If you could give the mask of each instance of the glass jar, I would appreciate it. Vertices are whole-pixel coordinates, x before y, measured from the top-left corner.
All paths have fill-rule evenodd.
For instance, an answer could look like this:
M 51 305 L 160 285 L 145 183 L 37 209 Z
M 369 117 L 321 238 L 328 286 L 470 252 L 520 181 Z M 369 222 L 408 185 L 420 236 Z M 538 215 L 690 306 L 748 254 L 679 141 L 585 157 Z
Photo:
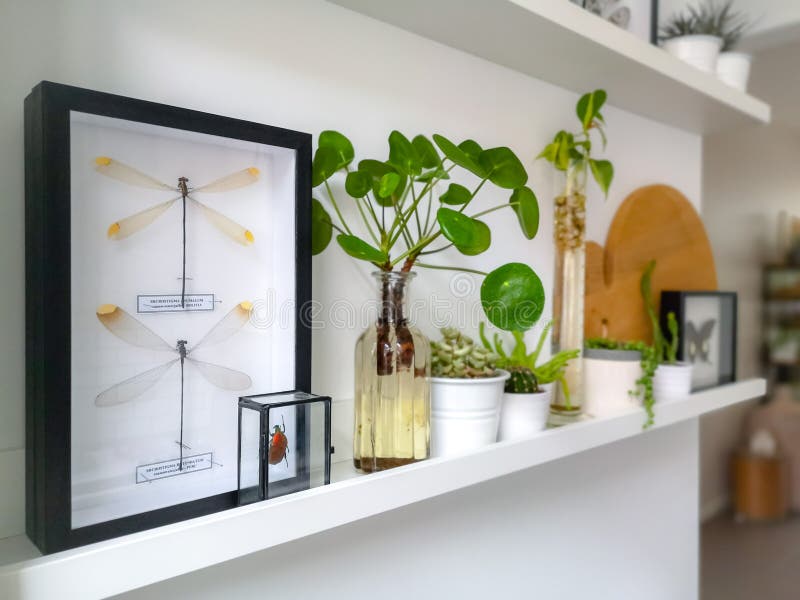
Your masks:
M 554 215 L 555 261 L 553 306 L 552 353 L 564 350 L 583 349 L 584 341 L 584 307 L 586 252 L 585 234 L 587 169 L 585 161 L 568 167 L 563 193 L 555 199 Z M 569 362 L 565 372 L 566 389 L 561 385 L 555 385 L 551 409 L 550 425 L 560 425 L 575 421 L 582 413 L 582 358 Z
M 355 351 L 355 399 L 354 466 L 364 472 L 372 472 L 412 463 L 429 457 L 430 441 L 430 389 L 429 385 L 431 352 L 429 340 L 415 327 L 409 324 L 406 303 L 409 282 L 415 275 L 410 272 L 378 272 L 373 274 L 378 283 L 379 291 L 378 319 L 358 339 Z

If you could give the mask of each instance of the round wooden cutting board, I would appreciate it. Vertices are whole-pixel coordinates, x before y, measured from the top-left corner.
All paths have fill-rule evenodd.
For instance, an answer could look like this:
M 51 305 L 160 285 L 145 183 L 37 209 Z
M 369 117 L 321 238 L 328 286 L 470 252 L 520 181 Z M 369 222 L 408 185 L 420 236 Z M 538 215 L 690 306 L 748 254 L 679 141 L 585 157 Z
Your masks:
M 636 340 L 652 342 L 651 325 L 646 315 L 640 292 L 640 278 L 647 263 L 653 258 L 658 262 L 652 280 L 653 297 L 658 305 L 661 290 L 717 290 L 717 279 L 712 251 L 703 223 L 693 206 L 677 189 L 664 185 L 653 185 L 638 189 L 628 196 L 616 213 L 608 233 L 605 248 L 594 242 L 587 242 L 586 271 L 585 331 L 586 338 L 605 336 L 619 341 Z

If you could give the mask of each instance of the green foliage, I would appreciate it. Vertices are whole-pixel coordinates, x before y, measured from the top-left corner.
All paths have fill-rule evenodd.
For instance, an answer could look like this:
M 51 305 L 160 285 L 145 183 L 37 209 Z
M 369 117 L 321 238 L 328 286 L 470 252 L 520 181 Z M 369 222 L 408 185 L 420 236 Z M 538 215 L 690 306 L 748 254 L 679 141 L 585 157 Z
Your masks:
M 640 398 L 647 416 L 642 429 L 647 429 L 654 424 L 654 409 L 655 399 L 653 393 L 653 378 L 660 361 L 654 347 L 641 341 L 620 342 L 604 338 L 592 338 L 585 341 L 585 347 L 589 349 L 623 350 L 640 352 L 641 358 L 640 363 L 642 371 L 642 377 L 635 382 L 636 389 L 628 391 L 632 396 Z
M 666 362 L 669 364 L 675 364 L 677 361 L 677 356 L 679 341 L 678 324 L 675 313 L 671 311 L 667 316 L 667 324 L 670 335 L 670 341 L 666 346 L 665 350 L 666 354 Z
M 528 240 L 533 239 L 538 232 L 539 222 L 539 207 L 537 199 L 533 191 L 527 187 L 522 187 L 515 190 L 512 194 L 509 201 L 513 206 L 518 218 L 523 233 Z
M 532 370 L 526 367 L 509 367 L 510 377 L 505 384 L 505 393 L 523 394 L 540 393 L 541 389 L 539 388 L 537 379 Z
M 751 20 L 745 13 L 733 11 L 733 0 L 724 0 L 720 2 L 713 0 L 706 0 L 697 4 L 688 6 L 685 11 L 674 14 L 661 29 L 659 38 L 663 40 L 690 35 L 712 35 L 723 39 L 722 52 L 729 51 L 735 48 L 743 35 L 752 24 Z
M 496 376 L 496 363 L 497 355 L 483 347 L 478 345 L 469 337 L 460 332 L 455 328 L 447 327 L 441 329 L 442 340 L 431 343 L 432 357 L 431 372 L 433 377 L 462 378 L 483 378 Z
M 670 340 L 665 336 L 661 327 L 652 295 L 652 276 L 656 266 L 656 260 L 651 260 L 646 266 L 640 281 L 640 289 L 646 312 L 651 323 L 653 339 L 653 347 L 654 353 L 658 360 L 672 365 L 677 361 L 678 337 L 678 326 L 675 314 L 670 312 L 667 317 Z
M 483 222 L 465 215 L 460 212 L 448 208 L 442 207 L 437 210 L 437 219 L 444 237 L 448 239 L 464 255 L 477 255 L 488 249 L 491 243 L 491 232 L 488 226 Z
M 579 120 L 581 129 L 579 133 L 571 133 L 563 130 L 558 132 L 551 143 L 547 145 L 537 157 L 546 159 L 559 171 L 566 171 L 573 169 L 577 172 L 584 172 L 588 169 L 606 197 L 614 177 L 614 168 L 609 160 L 597 160 L 592 157 L 592 146 L 591 131 L 599 133 L 604 149 L 606 144 L 605 120 L 601 112 L 607 98 L 606 92 L 601 89 L 582 95 L 576 106 L 576 114 Z
M 332 237 L 332 227 L 330 218 L 320 202 L 316 199 L 312 199 L 311 214 L 311 222 L 312 238 L 311 243 L 312 255 L 316 255 L 322 252 L 328 245 Z
M 549 322 L 542 330 L 535 349 L 529 353 L 524 338 L 524 333 L 518 330 L 511 332 L 515 342 L 514 348 L 507 354 L 503 347 L 503 340 L 497 332 L 494 337 L 491 343 L 486 335 L 484 322 L 480 326 L 480 338 L 484 348 L 498 355 L 497 366 L 510 371 L 516 368 L 529 369 L 535 377 L 539 385 L 543 385 L 555 382 L 559 382 L 562 387 L 568 407 L 570 407 L 569 392 L 564 375 L 568 362 L 578 358 L 580 354 L 580 349 L 566 350 L 559 352 L 542 364 L 537 364 L 539 357 L 553 323 Z
M 387 259 L 386 254 L 357 237 L 345 234 L 341 234 L 337 236 L 337 241 L 341 248 L 349 255 L 355 258 L 371 262 L 380 268 Z
M 545 296 L 543 285 L 537 274 L 528 265 L 521 263 L 508 263 L 489 273 L 485 278 L 480 288 L 481 302 L 485 313 L 490 322 L 498 328 L 508 331 L 525 331 L 531 328 L 539 319 L 543 311 Z

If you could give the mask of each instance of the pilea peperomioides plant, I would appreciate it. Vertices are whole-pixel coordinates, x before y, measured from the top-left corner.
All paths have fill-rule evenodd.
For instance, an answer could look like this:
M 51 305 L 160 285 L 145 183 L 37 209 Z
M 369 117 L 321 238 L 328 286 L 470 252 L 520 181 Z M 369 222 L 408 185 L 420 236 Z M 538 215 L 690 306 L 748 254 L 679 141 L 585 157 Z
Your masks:
M 483 149 L 476 141 L 466 140 L 457 145 L 441 135 L 432 135 L 433 141 L 422 135 L 409 139 L 398 131 L 392 131 L 389 137 L 389 158 L 384 161 L 365 159 L 354 165 L 355 153 L 352 143 L 338 131 L 325 131 L 320 134 L 312 165 L 312 186 L 324 188 L 335 219 L 317 198 L 312 200 L 312 254 L 318 254 L 325 250 L 336 232 L 336 242 L 349 256 L 371 263 L 383 272 L 407 272 L 416 267 L 463 271 L 486 276 L 481 287 L 481 302 L 490 321 L 503 330 L 526 329 L 538 320 L 544 304 L 544 292 L 540 279 L 529 266 L 521 263 L 508 263 L 487 274 L 467 267 L 431 265 L 424 258 L 453 247 L 463 255 L 472 256 L 485 252 L 491 245 L 491 230 L 481 217 L 505 207 L 515 211 L 523 234 L 529 240 L 537 234 L 539 223 L 539 206 L 534 192 L 527 186 L 528 174 L 517 156 L 507 147 Z M 471 203 L 487 182 L 510 192 L 508 202 L 468 215 Z M 345 171 L 344 190 L 357 209 L 361 224 L 358 230 L 346 218 L 330 182 L 331 176 Z M 478 179 L 471 190 L 460 183 L 451 182 L 441 191 L 455 168 Z M 530 310 L 514 310 L 523 302 Z

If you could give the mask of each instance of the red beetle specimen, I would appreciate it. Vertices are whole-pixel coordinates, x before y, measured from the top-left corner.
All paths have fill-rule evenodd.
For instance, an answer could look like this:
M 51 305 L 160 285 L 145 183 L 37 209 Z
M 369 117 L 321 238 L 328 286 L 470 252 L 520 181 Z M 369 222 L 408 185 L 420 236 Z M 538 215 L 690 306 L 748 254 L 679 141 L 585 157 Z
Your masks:
M 284 459 L 288 468 L 288 459 L 286 455 L 288 452 L 288 440 L 285 434 L 285 423 L 283 427 L 276 425 L 274 427 L 274 431 L 270 435 L 268 458 L 269 465 L 278 465 Z

